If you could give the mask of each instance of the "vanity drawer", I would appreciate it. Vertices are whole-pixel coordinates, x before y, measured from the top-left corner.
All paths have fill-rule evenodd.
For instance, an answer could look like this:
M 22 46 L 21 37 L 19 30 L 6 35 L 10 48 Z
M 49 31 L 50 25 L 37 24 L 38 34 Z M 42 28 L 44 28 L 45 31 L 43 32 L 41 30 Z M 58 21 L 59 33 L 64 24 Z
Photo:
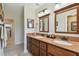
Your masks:
M 40 41 L 40 48 L 46 51 L 47 50 L 46 43 Z
M 46 56 L 47 54 L 45 53 L 47 52 L 41 49 L 40 50 L 40 56 Z
M 32 39 L 32 44 L 33 44 L 39 47 L 39 41 L 35 39 Z
M 51 53 L 52 55 L 59 56 L 76 56 L 76 54 L 70 51 L 66 50 L 62 48 L 57 47 L 53 45 L 48 44 L 48 53 Z

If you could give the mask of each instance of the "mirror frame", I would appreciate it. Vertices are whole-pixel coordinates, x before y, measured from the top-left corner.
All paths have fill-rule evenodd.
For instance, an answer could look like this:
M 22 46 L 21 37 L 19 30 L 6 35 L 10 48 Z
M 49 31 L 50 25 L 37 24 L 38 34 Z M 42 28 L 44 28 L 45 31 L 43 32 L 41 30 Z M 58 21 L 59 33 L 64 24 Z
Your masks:
M 39 17 L 39 31 L 42 32 L 49 32 L 49 15 L 51 14 L 46 14 L 48 15 L 45 15 L 41 17 Z M 44 20 L 44 18 L 48 18 L 48 31 L 44 31 L 44 25 L 43 27 L 43 31 L 40 31 L 40 20 Z
M 55 11 L 54 10 L 55 16 L 55 33 L 65 33 L 69 34 L 67 33 L 72 34 L 79 34 L 79 3 L 75 3 L 73 4 L 72 4 L 62 8 Z M 56 22 L 56 18 L 57 14 L 65 12 L 70 10 L 74 10 L 72 9 L 77 9 L 77 32 L 57 32 L 56 29 L 56 24 L 57 26 Z

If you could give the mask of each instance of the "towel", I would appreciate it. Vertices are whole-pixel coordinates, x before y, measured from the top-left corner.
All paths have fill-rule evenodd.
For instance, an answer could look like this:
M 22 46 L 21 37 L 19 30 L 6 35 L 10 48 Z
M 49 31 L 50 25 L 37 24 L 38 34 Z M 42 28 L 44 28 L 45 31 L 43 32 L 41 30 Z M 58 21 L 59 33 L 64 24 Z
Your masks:
M 10 33 L 9 33 L 11 29 L 12 25 L 10 24 L 5 24 L 4 29 L 4 40 L 5 44 L 4 42 L 6 48 L 7 42 L 7 41 L 9 38 Z
M 4 44 L 6 48 L 8 38 L 7 35 L 7 29 L 8 28 L 4 27 Z

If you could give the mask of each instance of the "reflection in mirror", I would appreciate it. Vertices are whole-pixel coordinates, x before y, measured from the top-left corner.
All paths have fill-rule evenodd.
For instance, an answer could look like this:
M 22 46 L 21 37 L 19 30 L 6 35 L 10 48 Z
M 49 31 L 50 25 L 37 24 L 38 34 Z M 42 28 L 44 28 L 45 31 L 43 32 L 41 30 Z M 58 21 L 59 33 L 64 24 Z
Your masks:
M 72 15 L 74 16 L 68 16 L 67 19 L 67 23 L 68 21 L 67 26 L 68 26 L 67 29 L 68 27 L 68 32 L 76 32 L 77 30 L 77 24 L 76 15 Z
M 39 26 L 39 30 L 42 31 L 43 31 L 43 20 L 40 19 L 39 23 L 40 25 Z
M 44 16 L 43 16 L 39 18 L 39 31 L 42 32 L 49 32 L 49 14 Z
M 71 9 L 73 10 L 66 11 L 62 13 L 56 14 L 56 32 L 77 32 L 77 9 Z
M 48 18 L 45 18 L 44 21 L 44 31 L 48 31 Z

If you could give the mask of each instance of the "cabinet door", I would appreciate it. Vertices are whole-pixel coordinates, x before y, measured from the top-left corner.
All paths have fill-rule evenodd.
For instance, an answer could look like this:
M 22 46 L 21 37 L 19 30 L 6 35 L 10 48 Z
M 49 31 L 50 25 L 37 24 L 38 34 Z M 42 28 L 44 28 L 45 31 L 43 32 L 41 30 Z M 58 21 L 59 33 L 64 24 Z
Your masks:
M 27 37 L 27 48 L 30 53 L 31 53 L 31 38 L 29 37 Z
M 32 55 L 37 56 L 39 56 L 39 47 L 36 46 L 32 44 Z
M 40 50 L 40 56 L 46 56 L 47 54 L 45 53 L 47 52 L 41 49 Z
M 52 45 L 48 44 L 48 53 L 49 53 L 56 56 L 76 56 L 76 54 L 70 51 L 62 49 L 62 48 Z

